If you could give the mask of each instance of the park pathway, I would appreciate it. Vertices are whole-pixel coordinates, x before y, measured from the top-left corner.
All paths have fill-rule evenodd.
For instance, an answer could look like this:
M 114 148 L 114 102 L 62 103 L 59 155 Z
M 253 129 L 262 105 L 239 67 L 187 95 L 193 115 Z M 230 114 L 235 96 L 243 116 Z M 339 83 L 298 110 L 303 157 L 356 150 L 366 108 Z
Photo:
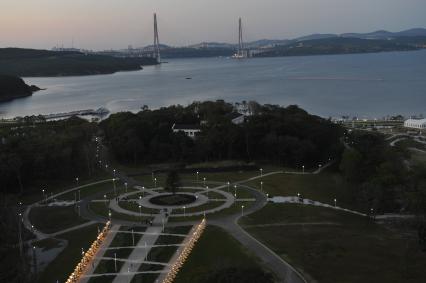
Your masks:
M 142 264 L 148 260 L 148 255 L 151 249 L 154 245 L 162 231 L 163 218 L 165 217 L 162 213 L 155 216 L 153 223 L 153 226 L 147 228 L 143 235 L 137 244 L 138 248 L 134 249 L 128 258 L 124 263 L 119 273 L 114 279 L 113 283 L 130 283 Z
M 109 247 L 115 236 L 117 231 L 119 230 L 121 226 L 116 224 L 112 225 L 111 229 L 100 247 L 97 253 L 95 258 L 94 258 L 92 266 L 86 270 L 86 272 L 82 277 L 82 278 L 79 283 L 87 283 L 90 277 L 96 269 L 107 249 L 105 248 Z

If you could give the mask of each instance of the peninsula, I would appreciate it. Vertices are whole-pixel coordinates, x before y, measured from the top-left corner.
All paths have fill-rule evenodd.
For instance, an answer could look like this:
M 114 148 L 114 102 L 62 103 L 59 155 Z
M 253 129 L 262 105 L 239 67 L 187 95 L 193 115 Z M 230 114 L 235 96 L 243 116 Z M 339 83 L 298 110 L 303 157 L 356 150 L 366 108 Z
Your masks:
M 0 75 L 0 102 L 12 100 L 18 98 L 24 97 L 31 96 L 33 92 L 40 90 L 41 89 L 34 85 L 27 85 L 21 78 L 13 76 L 7 75 Z
M 120 71 L 129 71 L 140 70 L 145 65 L 154 65 L 158 63 L 155 58 L 140 57 L 132 58 L 121 58 L 109 56 L 86 54 L 81 52 L 55 51 L 14 48 L 4 48 L 0 50 L 0 73 L 22 77 L 71 76 L 106 74 L 111 74 Z

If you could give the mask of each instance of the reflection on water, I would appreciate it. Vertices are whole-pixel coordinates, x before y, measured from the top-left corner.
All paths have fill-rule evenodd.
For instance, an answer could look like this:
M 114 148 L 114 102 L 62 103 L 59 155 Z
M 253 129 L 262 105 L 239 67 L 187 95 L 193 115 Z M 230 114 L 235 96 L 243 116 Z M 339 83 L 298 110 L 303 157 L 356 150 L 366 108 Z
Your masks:
M 297 104 L 309 111 L 322 116 L 354 115 L 376 117 L 391 114 L 404 114 L 408 115 L 424 113 L 426 98 L 426 51 L 350 55 L 293 57 L 287 58 L 268 58 L 244 60 L 233 60 L 225 58 L 178 59 L 172 60 L 161 66 L 147 67 L 143 70 L 134 72 L 122 72 L 117 74 L 79 77 L 47 78 L 26 78 L 27 83 L 48 89 L 37 92 L 31 97 L 0 104 L 0 117 L 10 117 L 37 114 L 46 114 L 93 108 L 106 107 L 112 112 L 131 110 L 138 112 L 143 105 L 155 108 L 172 104 L 187 104 L 196 100 L 223 99 L 230 101 L 255 100 L 259 102 L 284 105 Z

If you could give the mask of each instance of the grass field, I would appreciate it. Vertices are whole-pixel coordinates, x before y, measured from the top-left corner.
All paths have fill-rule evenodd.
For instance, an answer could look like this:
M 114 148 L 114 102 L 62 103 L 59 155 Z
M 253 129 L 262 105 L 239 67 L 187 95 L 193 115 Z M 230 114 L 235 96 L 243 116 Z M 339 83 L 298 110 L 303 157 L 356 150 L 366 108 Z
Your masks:
M 113 193 L 114 188 L 113 183 L 112 181 L 102 183 L 82 188 L 78 190 L 61 195 L 56 199 L 64 200 L 68 200 L 72 201 L 76 199 L 76 196 L 78 200 L 79 191 L 80 191 L 80 200 L 98 193 L 103 193 L 108 196 L 106 197 L 109 198 L 113 198 L 114 196 L 114 191 Z M 116 191 L 119 193 L 123 193 L 125 189 L 123 185 L 120 183 L 116 181 Z M 128 190 L 129 192 L 135 190 L 130 188 Z
M 31 209 L 29 216 L 30 222 L 34 225 L 36 229 L 41 231 L 45 233 L 52 233 L 81 224 L 88 221 L 80 217 L 79 217 L 75 206 L 57 207 L 50 207 L 44 206 L 42 207 L 35 207 Z
M 59 254 L 57 258 L 51 262 L 40 276 L 38 282 L 42 283 L 49 282 L 65 282 L 68 277 L 73 271 L 78 262 L 81 260 L 81 249 L 87 250 L 96 238 L 98 233 L 97 234 L 97 229 L 98 225 L 92 225 L 90 226 L 61 235 L 60 238 L 68 241 L 68 244 L 63 251 Z
M 334 204 L 334 198 L 337 198 L 338 204 L 346 208 L 356 208 L 352 197 L 352 186 L 345 181 L 342 176 L 337 173 L 329 172 L 325 171 L 320 174 L 307 174 L 303 175 L 291 174 L 281 174 L 271 175 L 255 181 L 245 183 L 260 190 L 261 186 L 260 182 L 263 181 L 263 191 L 267 193 L 271 196 L 296 196 L 299 192 L 302 197 L 330 204 Z
M 43 193 L 40 188 L 46 188 L 46 193 L 49 197 L 52 193 L 55 194 L 72 188 L 77 185 L 75 179 L 69 180 L 62 180 L 64 179 L 56 180 L 49 179 L 47 180 L 38 180 L 35 184 L 28 188 L 26 188 L 27 193 L 18 201 L 22 201 L 25 204 L 31 204 L 44 199 Z M 97 173 L 96 175 L 90 178 L 85 179 L 81 178 L 79 185 L 89 184 L 90 183 L 110 178 L 112 178 L 110 175 L 102 171 Z
M 258 265 L 254 257 L 248 253 L 237 241 L 220 228 L 213 226 L 208 226 L 183 266 L 174 283 L 185 283 L 189 282 L 194 283 L 199 283 L 203 282 L 203 277 L 214 270 L 229 266 L 257 267 Z
M 118 205 L 124 209 L 135 212 L 140 212 L 146 214 L 156 214 L 160 211 L 157 209 L 153 209 L 142 206 L 139 210 L 139 204 L 135 203 L 137 202 L 129 201 L 120 201 Z
M 103 217 L 107 219 L 109 218 L 109 213 L 110 211 L 108 207 L 102 202 L 91 202 L 89 205 L 89 209 L 94 213 Z M 111 214 L 113 219 L 117 219 L 130 221 L 139 222 L 145 221 L 149 217 L 142 217 L 125 214 L 122 214 L 111 210 Z
M 265 208 L 241 220 L 244 228 L 259 240 L 267 245 L 279 255 L 303 272 L 321 283 L 334 282 L 375 282 L 379 283 L 406 282 L 422 282 L 426 275 L 426 269 L 422 268 L 426 265 L 426 253 L 422 253 L 419 248 L 415 237 L 403 237 L 374 223 L 367 218 L 325 208 L 292 204 L 268 204 Z M 265 224 L 276 224 L 263 226 Z

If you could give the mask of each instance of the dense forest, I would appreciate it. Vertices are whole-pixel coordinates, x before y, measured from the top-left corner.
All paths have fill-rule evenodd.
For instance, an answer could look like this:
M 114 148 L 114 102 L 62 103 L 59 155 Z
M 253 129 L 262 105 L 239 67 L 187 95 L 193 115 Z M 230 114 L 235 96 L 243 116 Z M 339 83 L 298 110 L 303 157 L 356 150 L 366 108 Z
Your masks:
M 17 98 L 31 96 L 33 92 L 34 92 L 40 89 L 36 86 L 32 85 L 32 86 L 27 85 L 21 78 L 13 76 L 5 75 L 0 75 L 0 102 L 5 101 L 11 100 Z
M 23 194 L 27 188 L 39 180 L 57 180 L 64 179 L 72 180 L 77 176 L 91 176 L 95 170 L 95 159 L 92 139 L 96 130 L 96 125 L 78 118 L 70 118 L 72 119 L 54 122 L 45 122 L 34 124 L 30 122 L 19 124 L 19 126 L 0 127 L 0 193 L 16 193 Z
M 343 154 L 340 166 L 342 173 L 350 183 L 355 184 L 356 191 L 354 193 L 358 203 L 365 205 L 365 209 L 373 208 L 378 212 L 405 212 L 409 211 L 424 215 L 426 212 L 426 167 L 419 165 L 411 165 L 405 160 L 409 159 L 409 153 L 402 148 L 396 147 L 391 147 L 382 134 L 372 132 L 360 131 L 357 131 L 346 134 L 345 141 L 348 145 Z
M 186 107 L 180 106 L 173 106 L 152 110 L 147 109 L 136 114 L 127 112 L 114 114 L 100 124 L 104 131 L 107 142 L 116 159 L 122 162 L 143 162 L 147 163 L 162 162 L 196 162 L 229 159 L 269 161 L 277 164 L 289 166 L 315 165 L 338 154 L 341 147 L 339 137 L 342 131 L 340 127 L 327 120 L 310 114 L 296 106 L 282 107 L 274 105 L 260 105 L 254 102 L 248 103 L 252 111 L 253 115 L 246 117 L 246 122 L 240 125 L 235 125 L 227 116 L 233 112 L 233 105 L 222 101 L 211 102 L 196 102 Z M 201 124 L 201 132 L 195 140 L 188 137 L 182 132 L 173 133 L 172 129 L 173 123 L 180 124 Z
M 156 59 L 152 58 L 120 58 L 108 56 L 96 55 L 89 55 L 78 52 L 61 52 L 42 50 L 23 49 L 15 48 L 4 48 L 0 50 L 0 73 L 22 77 L 29 76 L 64 76 L 83 75 L 106 74 L 122 71 L 140 70 L 142 65 L 152 65 L 157 64 Z

